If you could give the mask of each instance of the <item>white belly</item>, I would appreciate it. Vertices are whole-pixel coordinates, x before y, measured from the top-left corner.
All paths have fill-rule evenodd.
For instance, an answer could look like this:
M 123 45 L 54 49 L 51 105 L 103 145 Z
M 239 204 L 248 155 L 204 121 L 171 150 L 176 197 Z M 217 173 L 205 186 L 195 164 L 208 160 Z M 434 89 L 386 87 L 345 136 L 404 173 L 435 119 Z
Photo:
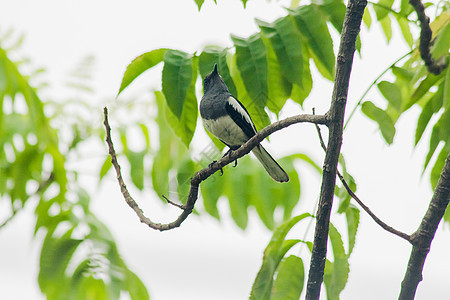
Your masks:
M 248 138 L 239 126 L 228 116 L 223 116 L 215 120 L 203 120 L 204 127 L 211 133 L 216 137 L 224 142 L 229 145 L 234 146 L 239 146 L 246 142 Z

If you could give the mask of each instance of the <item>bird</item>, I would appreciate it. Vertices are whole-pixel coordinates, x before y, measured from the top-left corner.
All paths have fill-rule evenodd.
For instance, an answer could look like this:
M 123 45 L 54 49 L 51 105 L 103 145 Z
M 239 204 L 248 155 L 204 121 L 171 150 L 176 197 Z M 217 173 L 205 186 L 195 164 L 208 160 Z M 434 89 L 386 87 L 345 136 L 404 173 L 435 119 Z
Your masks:
M 205 77 L 204 82 L 204 94 L 200 102 L 200 113 L 204 127 L 213 135 L 230 148 L 229 151 L 237 149 L 257 133 L 257 131 L 249 113 L 242 103 L 230 93 L 228 88 L 217 69 L 216 63 L 212 72 Z M 289 176 L 260 143 L 253 148 L 252 152 L 260 162 L 269 175 L 277 182 L 289 182 Z

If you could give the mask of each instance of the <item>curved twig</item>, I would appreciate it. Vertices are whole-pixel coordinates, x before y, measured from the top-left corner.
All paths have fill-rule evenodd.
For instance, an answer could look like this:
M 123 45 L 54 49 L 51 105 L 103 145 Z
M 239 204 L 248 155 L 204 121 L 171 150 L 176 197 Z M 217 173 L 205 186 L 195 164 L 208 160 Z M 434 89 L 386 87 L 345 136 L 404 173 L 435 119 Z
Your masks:
M 106 140 L 111 158 L 123 196 L 127 204 L 135 211 L 141 222 L 156 230 L 163 231 L 172 229 L 180 226 L 183 221 L 189 216 L 193 209 L 198 196 L 199 184 L 217 171 L 222 169 L 226 165 L 247 154 L 264 139 L 271 134 L 277 131 L 294 124 L 304 122 L 319 124 L 327 124 L 328 122 L 326 115 L 298 115 L 281 120 L 270 125 L 264 128 L 239 148 L 215 162 L 211 164 L 207 167 L 195 173 L 191 180 L 191 185 L 187 201 L 185 205 L 179 205 L 174 203 L 167 199 L 169 203 L 178 207 L 183 210 L 176 220 L 166 224 L 156 223 L 147 218 L 136 202 L 131 196 L 122 177 L 121 168 L 117 160 L 117 156 L 113 144 L 111 137 L 111 129 L 108 120 L 108 111 L 106 107 L 104 109 L 104 124 L 106 131 Z
M 337 169 L 337 175 L 347 192 L 361 207 L 377 224 L 385 230 L 411 243 L 411 236 L 392 227 L 387 224 L 377 217 L 357 196 L 351 189 L 348 185 L 341 173 Z M 317 130 L 321 146 L 325 152 L 327 148 L 323 140 L 322 134 L 318 125 L 316 125 L 316 130 Z

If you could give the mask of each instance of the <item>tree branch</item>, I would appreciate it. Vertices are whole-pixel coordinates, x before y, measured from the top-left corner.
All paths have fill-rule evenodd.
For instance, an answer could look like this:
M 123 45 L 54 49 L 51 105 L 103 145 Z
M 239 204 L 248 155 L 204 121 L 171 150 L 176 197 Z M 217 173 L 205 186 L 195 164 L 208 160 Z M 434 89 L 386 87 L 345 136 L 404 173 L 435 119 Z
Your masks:
M 337 175 L 347 192 L 361 207 L 377 224 L 385 230 L 406 240 L 411 243 L 411 236 L 396 229 L 390 226 L 385 223 L 374 214 L 357 196 L 351 189 L 348 185 L 341 173 L 337 169 Z M 324 151 L 326 152 L 326 146 L 323 140 L 323 138 L 319 127 L 316 123 L 316 128 L 319 137 L 320 143 Z
M 210 166 L 199 171 L 191 178 L 191 185 L 187 201 L 185 205 L 179 205 L 172 202 L 166 198 L 169 203 L 178 207 L 183 210 L 176 220 L 166 224 L 156 223 L 147 218 L 136 202 L 131 196 L 124 182 L 121 172 L 121 168 L 117 160 L 117 156 L 113 144 L 111 137 L 111 129 L 108 120 L 108 111 L 106 107 L 104 109 L 104 124 L 106 131 L 106 140 L 111 158 L 121 190 L 121 192 L 126 202 L 138 216 L 141 222 L 156 230 L 163 231 L 172 229 L 180 226 L 183 221 L 189 216 L 193 209 L 198 196 L 199 187 L 200 183 L 219 170 L 228 164 L 247 154 L 264 139 L 271 134 L 277 131 L 294 124 L 304 122 L 319 124 L 327 124 L 328 122 L 326 115 L 298 115 L 281 120 L 270 125 L 264 128 L 239 148 L 210 165 Z
M 423 267 L 433 239 L 441 220 L 450 201 L 450 153 L 447 157 L 437 185 L 428 208 L 417 231 L 411 235 L 411 242 L 413 246 L 405 275 L 401 285 L 401 291 L 399 297 L 400 300 L 409 300 L 414 299 L 418 284 L 423 279 L 422 275 Z
M 445 69 L 446 65 L 444 61 L 439 63 L 435 61 L 432 57 L 430 50 L 430 44 L 432 36 L 432 31 L 429 25 L 430 21 L 429 17 L 425 15 L 425 8 L 423 4 L 420 0 L 409 0 L 409 3 L 412 5 L 416 12 L 419 20 L 421 29 L 420 38 L 420 44 L 419 49 L 421 56 L 425 63 L 427 67 L 429 72 L 438 75 Z
M 329 224 L 336 179 L 337 167 L 340 150 L 342 143 L 343 123 L 350 76 L 355 48 L 356 38 L 359 33 L 362 18 L 367 2 L 366 0 L 349 0 L 343 26 L 340 46 L 337 58 L 335 82 L 330 109 L 326 114 L 330 118 L 329 131 L 328 148 L 326 154 L 323 168 L 322 183 L 318 207 L 314 240 L 308 278 L 306 297 L 307 300 L 319 299 L 321 286 L 323 279 L 326 258 Z

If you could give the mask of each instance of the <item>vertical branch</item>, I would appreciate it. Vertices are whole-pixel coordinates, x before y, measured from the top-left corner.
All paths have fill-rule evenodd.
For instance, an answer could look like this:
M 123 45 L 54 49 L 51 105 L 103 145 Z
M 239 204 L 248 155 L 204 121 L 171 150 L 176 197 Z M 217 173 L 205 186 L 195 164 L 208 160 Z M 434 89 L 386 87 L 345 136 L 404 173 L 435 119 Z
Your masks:
M 329 224 L 335 185 L 338 160 L 342 142 L 343 124 L 346 103 L 350 76 L 355 48 L 356 38 L 359 33 L 362 18 L 367 2 L 366 0 L 350 0 L 348 4 L 343 27 L 340 46 L 337 58 L 335 82 L 330 109 L 327 114 L 330 123 L 328 124 L 329 132 L 328 146 L 324 161 L 322 183 L 318 207 L 316 226 L 307 286 L 306 299 L 319 299 L 321 285 L 323 281 L 323 277 L 326 259 Z
M 411 242 L 413 246 L 404 279 L 403 278 L 399 299 L 404 300 L 410 300 L 414 299 L 418 284 L 422 279 L 422 270 L 433 239 L 436 231 L 441 220 L 450 201 L 450 154 L 447 158 L 443 169 L 429 206 L 417 231 L 411 235 Z

